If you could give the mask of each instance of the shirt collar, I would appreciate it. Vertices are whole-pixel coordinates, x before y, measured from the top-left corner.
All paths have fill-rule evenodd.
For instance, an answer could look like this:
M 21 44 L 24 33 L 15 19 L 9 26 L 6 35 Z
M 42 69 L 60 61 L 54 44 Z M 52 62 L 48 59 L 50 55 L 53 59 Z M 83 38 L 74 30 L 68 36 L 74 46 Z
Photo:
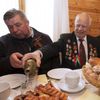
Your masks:
M 31 32 L 31 35 L 30 35 L 33 39 L 34 35 L 34 32 L 32 28 L 30 28 Z
M 85 41 L 87 41 L 87 36 L 86 36 L 82 39 Z M 79 38 L 76 36 L 77 41 L 79 41 Z

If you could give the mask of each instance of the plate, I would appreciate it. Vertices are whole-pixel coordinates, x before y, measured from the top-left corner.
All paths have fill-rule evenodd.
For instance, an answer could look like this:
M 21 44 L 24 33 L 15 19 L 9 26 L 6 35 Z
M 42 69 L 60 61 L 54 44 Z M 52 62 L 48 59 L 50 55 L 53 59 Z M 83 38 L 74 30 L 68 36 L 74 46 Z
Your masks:
M 47 75 L 52 78 L 57 79 L 62 79 L 64 77 L 65 73 L 66 73 L 72 69 L 64 68 L 56 68 L 54 69 L 53 69 L 47 72 Z
M 52 85 L 58 90 L 60 91 L 60 89 L 58 83 L 57 83 L 53 81 L 51 81 Z M 72 100 L 70 96 L 68 96 L 67 100 Z
M 65 82 L 61 80 L 58 84 L 60 89 L 66 92 L 73 93 L 79 92 L 80 91 L 84 89 L 85 88 L 85 84 L 84 80 L 80 80 L 79 84 L 77 85 L 79 86 L 73 89 L 68 88 L 67 84 L 65 84 Z
M 7 100 L 14 100 L 14 97 L 21 94 L 20 92 L 14 89 L 12 89 L 10 93 L 10 95 Z
M 24 74 L 11 74 L 3 76 L 0 77 L 0 81 L 9 83 L 11 88 L 15 88 L 19 86 L 24 82 L 26 81 L 26 78 Z
M 76 69 L 72 70 L 80 74 L 81 77 L 82 75 L 82 69 Z

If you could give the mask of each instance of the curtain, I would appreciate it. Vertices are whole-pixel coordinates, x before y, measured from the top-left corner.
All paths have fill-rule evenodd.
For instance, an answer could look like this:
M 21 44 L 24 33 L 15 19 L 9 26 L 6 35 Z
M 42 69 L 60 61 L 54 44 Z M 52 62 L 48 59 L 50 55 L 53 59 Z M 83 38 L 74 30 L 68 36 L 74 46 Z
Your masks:
M 15 9 L 19 9 L 19 4 L 18 0 L 1 0 L 0 7 L 0 36 L 4 35 L 8 33 L 9 33 L 9 31 L 3 20 L 3 17 L 4 13 L 10 9 L 15 8 Z
M 53 26 L 53 40 L 56 41 L 59 39 L 60 35 L 60 34 L 65 33 L 69 33 L 69 18 L 68 14 L 69 16 L 68 9 L 68 0 L 54 0 L 54 19 L 53 23 L 54 21 Z
M 29 20 L 30 24 L 30 26 L 34 27 L 35 28 L 39 31 L 49 35 L 51 38 L 52 40 L 53 35 L 52 37 L 53 31 L 53 4 L 54 0 L 28 0 L 24 1 L 26 2 L 26 8 L 25 6 L 26 11 L 25 9 L 26 12 L 25 12 Z

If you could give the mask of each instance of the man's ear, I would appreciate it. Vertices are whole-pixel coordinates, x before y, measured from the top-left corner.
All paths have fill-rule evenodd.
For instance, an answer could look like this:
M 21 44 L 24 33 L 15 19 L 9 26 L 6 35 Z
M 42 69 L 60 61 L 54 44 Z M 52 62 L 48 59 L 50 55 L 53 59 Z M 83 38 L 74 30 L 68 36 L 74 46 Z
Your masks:
M 26 24 L 29 25 L 29 20 L 26 20 Z

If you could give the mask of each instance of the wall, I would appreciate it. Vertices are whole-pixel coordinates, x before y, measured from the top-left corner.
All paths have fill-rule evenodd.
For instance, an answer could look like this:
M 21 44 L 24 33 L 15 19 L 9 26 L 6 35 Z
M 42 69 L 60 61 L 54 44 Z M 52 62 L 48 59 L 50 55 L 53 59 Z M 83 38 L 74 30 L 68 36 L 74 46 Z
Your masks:
M 77 13 L 82 12 L 86 12 L 91 16 L 92 20 L 92 24 L 88 34 L 90 35 L 91 33 L 92 36 L 96 36 L 100 35 L 100 0 L 68 0 L 69 8 L 69 19 L 70 23 L 69 21 L 70 27 L 70 31 L 73 31 L 74 25 L 74 19 Z

